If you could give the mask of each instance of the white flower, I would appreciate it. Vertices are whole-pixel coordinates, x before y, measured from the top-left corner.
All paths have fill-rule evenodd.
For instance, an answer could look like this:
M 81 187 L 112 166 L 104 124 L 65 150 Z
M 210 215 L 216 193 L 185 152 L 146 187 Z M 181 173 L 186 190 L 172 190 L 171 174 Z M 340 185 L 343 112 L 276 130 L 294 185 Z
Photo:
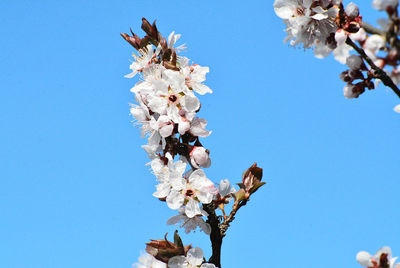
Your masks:
M 365 52 L 374 62 L 376 65 L 377 56 L 376 56 L 381 49 L 385 47 L 385 42 L 384 38 L 380 35 L 375 34 L 368 37 L 363 45 L 363 48 Z
M 144 137 L 144 136 L 149 133 L 153 133 L 151 131 L 150 123 L 151 117 L 147 108 L 143 105 L 135 105 L 131 107 L 130 112 L 137 122 L 134 124 L 140 125 L 141 123 L 141 136 Z
M 210 159 L 208 150 L 201 146 L 194 146 L 190 153 L 190 163 L 196 168 L 203 167 L 207 168 L 210 167 L 211 163 L 211 159 Z
M 142 147 L 147 153 L 149 158 L 152 159 L 156 158 L 157 157 L 156 153 L 161 151 L 163 148 L 163 146 L 159 143 L 163 140 L 158 132 L 154 132 L 149 138 L 148 140 L 148 144 L 147 145 L 143 145 Z
M 221 197 L 225 197 L 230 195 L 236 192 L 235 188 L 232 186 L 228 179 L 224 179 L 226 180 L 221 180 L 219 186 L 218 191 L 221 196 Z
M 211 226 L 207 223 L 204 220 L 202 216 L 208 216 L 207 212 L 203 211 L 205 210 L 200 209 L 201 213 L 200 215 L 197 215 L 191 218 L 190 218 L 186 216 L 184 208 L 181 208 L 177 211 L 181 214 L 172 217 L 167 221 L 167 225 L 176 225 L 180 223 L 180 227 L 184 227 L 185 229 L 185 233 L 190 233 L 191 231 L 195 231 L 195 230 L 198 226 L 204 233 L 209 235 L 211 232 Z
M 400 113 L 400 104 L 398 105 L 394 108 L 394 110 L 395 112 Z
M 361 251 L 357 254 L 356 258 L 359 263 L 363 266 L 369 268 L 379 268 L 381 264 L 381 260 L 387 261 L 388 265 L 389 263 L 389 268 L 393 268 L 397 259 L 397 257 L 393 258 L 392 255 L 390 247 L 383 247 L 373 256 L 369 253 L 365 251 Z
M 175 48 L 174 47 L 177 41 L 180 39 L 181 35 L 179 34 L 175 34 L 174 30 L 169 36 L 168 39 L 168 47 L 172 50 L 178 52 L 186 48 L 184 45 L 181 45 Z
M 171 181 L 172 189 L 168 196 L 166 200 L 168 206 L 172 209 L 180 209 L 185 203 L 185 213 L 190 219 L 197 215 L 201 214 L 201 211 L 199 207 L 199 202 L 202 202 L 204 204 L 208 204 L 211 202 L 216 191 L 215 187 L 212 181 L 207 178 L 203 170 L 197 169 L 191 173 L 188 180 L 181 178 L 175 178 Z
M 145 253 L 139 257 L 139 262 L 141 263 L 137 263 L 133 264 L 133 267 L 138 268 L 167 268 L 167 267 L 166 263 L 161 262 L 151 255 L 147 253 Z
M 158 198 L 166 198 L 170 193 L 172 185 L 171 186 L 171 181 L 183 179 L 183 174 L 186 169 L 186 165 L 183 161 L 179 160 L 174 163 L 171 155 L 168 152 L 166 155 L 168 162 L 167 167 L 164 163 L 160 158 L 153 159 L 151 162 L 151 167 L 157 179 L 160 183 L 156 187 L 157 191 L 152 195 Z
M 333 3 L 330 0 L 320 1 L 320 5 L 312 8 L 313 0 L 275 0 L 274 4 L 274 8 L 276 15 L 283 19 L 287 27 L 286 31 L 288 35 L 285 41 L 292 40 L 291 43 L 294 46 L 302 42 L 305 49 L 309 48 L 313 46 L 316 40 L 318 40 L 322 43 L 324 43 L 331 33 L 336 31 L 337 27 L 334 21 L 338 12 L 338 7 L 336 6 L 327 7 Z
M 153 47 L 150 43 L 147 47 L 140 50 L 139 51 L 140 56 L 132 55 L 135 59 L 135 61 L 130 65 L 130 69 L 133 71 L 129 74 L 124 76 L 127 78 L 133 78 L 137 73 L 142 71 L 150 65 L 154 57 L 156 57 L 160 51 L 161 47 L 157 48 L 156 52 L 154 54 L 154 50 Z
M 394 7 L 398 4 L 398 0 L 373 0 L 372 5 L 375 9 L 380 10 L 386 10 L 386 8 L 390 7 Z
M 202 84 L 206 79 L 206 75 L 209 71 L 209 67 L 203 67 L 196 64 L 191 66 L 189 64 L 189 59 L 185 57 L 179 57 L 178 61 L 180 65 L 181 71 L 184 75 L 186 80 L 186 85 L 190 88 L 194 90 L 196 92 L 201 95 L 203 95 L 207 93 L 212 93 L 212 90 L 208 87 L 206 85 Z
M 357 33 L 349 33 L 343 30 L 344 29 L 339 29 L 335 34 L 335 39 L 337 43 L 337 47 L 334 49 L 333 53 L 336 60 L 343 64 L 346 64 L 346 60 L 350 55 L 350 51 L 354 49 L 350 46 L 346 44 L 346 40 L 349 36 L 351 40 L 357 42 L 362 42 L 366 40 L 367 36 L 366 31 L 362 28 L 361 27 Z
M 210 135 L 211 133 L 212 132 L 205 129 L 207 122 L 205 119 L 202 119 L 195 117 L 191 123 L 190 129 L 190 133 L 194 136 L 202 137 L 206 137 Z
M 196 267 L 204 268 L 216 268 L 214 264 L 212 264 L 206 263 L 202 264 L 203 260 L 203 251 L 198 247 L 194 247 L 196 248 L 191 248 L 188 252 L 186 257 L 182 255 L 183 256 L 175 256 L 170 259 L 168 263 L 168 267 L 173 268 L 198 268 Z
M 171 70 L 164 70 L 161 79 L 150 77 L 147 80 L 151 83 L 154 90 L 154 94 L 148 96 L 148 106 L 150 110 L 161 115 L 167 115 L 173 122 L 177 123 L 181 120 L 181 116 L 186 115 L 186 118 L 190 120 L 192 116 L 187 116 L 186 114 L 194 114 L 200 107 L 200 103 L 196 96 L 189 90 L 185 83 L 185 77 L 180 72 Z
M 156 121 L 153 119 L 150 124 L 154 130 L 159 131 L 160 134 L 163 138 L 171 136 L 173 132 L 174 126 L 174 124 L 169 117 L 165 115 L 161 115 Z
M 333 53 L 335 60 L 345 65 L 346 61 L 350 54 L 350 51 L 354 49 L 345 43 L 342 44 L 338 44 L 336 48 L 334 49 Z

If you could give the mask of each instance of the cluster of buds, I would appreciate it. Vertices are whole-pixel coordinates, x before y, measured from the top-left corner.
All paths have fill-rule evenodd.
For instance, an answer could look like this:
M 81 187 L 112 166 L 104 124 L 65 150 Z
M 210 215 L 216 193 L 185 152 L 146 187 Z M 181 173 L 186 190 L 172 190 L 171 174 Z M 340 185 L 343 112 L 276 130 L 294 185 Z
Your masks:
M 216 268 L 214 264 L 206 263 L 203 256 L 203 251 L 198 247 L 193 248 L 191 245 L 184 246 L 180 237 L 176 231 L 174 235 L 174 242 L 168 241 L 165 234 L 165 239 L 155 240 L 151 240 L 151 242 L 147 243 L 146 250 L 147 254 L 139 258 L 140 263 L 135 264 L 134 267 L 141 268 L 185 268 L 189 267 L 198 268 L 196 267 L 205 268 Z
M 358 98 L 358 96 L 365 92 L 366 88 L 370 90 L 376 88 L 372 80 L 375 76 L 368 70 L 361 57 L 356 55 L 352 55 L 347 58 L 346 63 L 350 69 L 345 71 L 341 73 L 340 77 L 342 81 L 347 82 L 347 84 L 344 88 L 344 96 L 347 98 Z M 368 71 L 365 77 L 363 71 Z M 357 80 L 362 80 L 356 83 L 353 81 L 359 81 Z
M 339 32 L 344 31 L 345 33 L 352 34 L 356 33 L 360 30 L 362 23 L 362 18 L 360 15 L 358 6 L 352 2 L 351 2 L 344 8 L 343 4 L 341 3 L 340 2 L 339 9 L 339 13 L 337 19 L 338 30 L 336 31 Z
M 359 263 L 364 267 L 371 268 L 400 268 L 400 263 L 396 264 L 397 257 L 392 257 L 391 247 L 384 247 L 379 250 L 373 255 L 365 251 L 362 251 L 357 254 L 356 258 Z

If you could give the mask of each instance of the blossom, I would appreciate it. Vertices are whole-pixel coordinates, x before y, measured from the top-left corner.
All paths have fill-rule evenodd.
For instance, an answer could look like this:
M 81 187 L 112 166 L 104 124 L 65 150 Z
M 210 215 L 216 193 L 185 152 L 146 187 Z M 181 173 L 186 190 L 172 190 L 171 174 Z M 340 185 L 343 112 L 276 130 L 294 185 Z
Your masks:
M 356 258 L 359 263 L 363 266 L 369 268 L 394 268 L 395 263 L 398 257 L 392 258 L 391 248 L 386 246 L 387 247 L 383 247 L 373 256 L 369 253 L 365 251 L 361 251 L 357 254 Z
M 154 53 L 153 46 L 149 44 L 144 48 L 140 50 L 139 51 L 140 56 L 132 55 L 136 59 L 135 60 L 130 66 L 130 70 L 131 68 L 132 72 L 124 77 L 128 78 L 133 78 L 137 73 L 142 71 L 149 66 L 152 60 L 157 56 L 160 51 L 160 46 Z
M 158 198 L 166 198 L 170 193 L 172 187 L 171 182 L 175 180 L 183 179 L 183 174 L 186 169 L 186 164 L 180 160 L 174 163 L 171 154 L 167 153 L 166 156 L 168 160 L 168 164 L 166 166 L 160 158 L 153 159 L 151 163 L 151 167 L 159 183 L 156 187 L 157 191 L 152 195 Z
M 336 5 L 332 5 L 335 1 L 327 0 L 329 1 L 321 1 L 317 6 L 313 5 L 313 0 L 275 0 L 274 7 L 275 12 L 279 17 L 283 19 L 287 27 L 286 31 L 288 36 L 284 41 L 292 40 L 290 44 L 294 46 L 300 43 L 302 43 L 305 49 L 307 49 L 313 46 L 317 40 L 324 44 L 330 34 L 335 32 L 337 28 L 335 21 L 338 12 L 338 8 Z
M 180 51 L 186 48 L 184 44 L 177 47 L 174 47 L 177 41 L 180 39 L 181 35 L 182 34 L 175 34 L 174 30 L 173 32 L 171 32 L 168 38 L 168 48 L 169 48 L 173 51 L 179 52 Z
M 399 105 L 395 106 L 394 110 L 395 112 L 400 113 L 400 103 Z
M 206 176 L 202 169 L 197 169 L 191 173 L 188 179 L 180 178 L 175 178 L 171 181 L 172 189 L 166 199 L 168 206 L 172 209 L 178 209 L 185 205 L 185 213 L 190 219 L 197 215 L 201 214 L 201 211 L 199 207 L 199 202 L 202 202 L 204 204 L 209 204 L 212 200 L 214 194 L 216 190 L 214 184 Z
M 139 262 L 141 263 L 135 263 L 133 266 L 133 267 L 138 268 L 167 268 L 167 265 L 164 263 L 158 260 L 154 257 L 151 255 L 147 253 L 145 253 L 139 257 Z
M 160 134 L 163 138 L 171 136 L 173 132 L 174 126 L 174 124 L 169 117 L 165 115 L 160 115 L 156 122 L 153 117 L 153 119 L 150 123 L 153 129 L 159 131 Z
M 168 263 L 168 267 L 173 268 L 198 268 L 196 267 L 205 268 L 215 268 L 217 267 L 213 264 L 207 263 L 203 263 L 203 251 L 198 247 L 194 247 L 196 248 L 192 248 L 188 251 L 187 256 L 175 256 L 170 259 Z
M 375 34 L 368 37 L 363 45 L 363 48 L 366 54 L 373 60 L 375 64 L 380 65 L 378 61 L 376 60 L 379 60 L 376 55 L 378 54 L 379 50 L 383 49 L 385 45 L 385 41 L 383 37 L 380 35 Z
M 184 208 L 180 208 L 178 211 L 179 215 L 174 216 L 169 219 L 168 218 L 167 225 L 175 225 L 180 224 L 180 227 L 184 227 L 186 233 L 190 233 L 191 231 L 195 231 L 198 226 L 204 233 L 209 235 L 211 232 L 211 226 L 207 223 L 204 220 L 202 216 L 208 216 L 208 213 L 206 212 L 202 209 L 200 209 L 201 212 L 202 213 L 191 218 L 187 216 L 186 216 Z
M 333 53 L 335 60 L 343 64 L 346 64 L 346 60 L 350 55 L 350 51 L 354 50 L 353 49 L 352 47 L 346 44 L 346 40 L 349 36 L 351 40 L 357 42 L 363 42 L 367 39 L 367 35 L 364 29 L 360 28 L 356 33 L 349 33 L 342 29 L 338 29 L 335 34 L 335 40 L 337 44 L 335 49 L 334 49 Z
M 207 120 L 195 117 L 191 123 L 190 128 L 190 133 L 195 136 L 202 137 L 206 137 L 210 135 L 211 133 L 212 132 L 205 129 L 205 128 L 207 124 Z
M 207 86 L 202 83 L 206 80 L 206 75 L 209 71 L 209 67 L 204 67 L 200 66 L 197 64 L 193 65 L 189 65 L 189 59 L 185 57 L 180 57 L 178 61 L 180 65 L 181 71 L 185 76 L 186 84 L 189 88 L 194 90 L 196 92 L 201 95 L 203 95 L 207 93 L 212 93 L 212 90 Z
M 385 10 L 389 7 L 394 7 L 398 4 L 398 0 L 373 0 L 372 4 L 373 8 L 374 8 L 381 11 L 381 10 Z

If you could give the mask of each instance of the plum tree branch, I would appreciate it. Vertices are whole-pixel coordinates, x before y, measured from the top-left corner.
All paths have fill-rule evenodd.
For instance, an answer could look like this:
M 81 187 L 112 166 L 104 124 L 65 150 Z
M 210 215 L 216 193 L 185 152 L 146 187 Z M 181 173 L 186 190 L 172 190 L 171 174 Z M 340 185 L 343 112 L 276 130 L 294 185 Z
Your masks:
M 373 60 L 365 53 L 365 51 L 352 41 L 351 38 L 347 37 L 346 41 L 346 45 L 347 44 L 356 50 L 359 55 L 365 60 L 374 72 L 374 75 L 383 82 L 384 85 L 391 88 L 398 97 L 400 98 L 400 90 L 393 81 L 387 74 L 386 72 L 374 64 Z

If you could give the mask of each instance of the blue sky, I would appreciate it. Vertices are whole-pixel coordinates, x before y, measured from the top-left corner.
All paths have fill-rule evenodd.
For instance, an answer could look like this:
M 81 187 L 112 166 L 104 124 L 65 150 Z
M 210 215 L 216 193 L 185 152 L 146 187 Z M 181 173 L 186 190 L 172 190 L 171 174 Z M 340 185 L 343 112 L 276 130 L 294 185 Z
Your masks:
M 131 123 L 128 104 L 134 101 L 129 90 L 136 81 L 125 79 L 133 50 L 118 34 L 131 28 L 141 36 L 141 18 L 157 19 L 159 29 L 165 36 L 174 30 L 182 35 L 181 41 L 189 46 L 184 55 L 201 65 L 210 67 L 207 84 L 215 93 L 201 97 L 202 109 L 200 116 L 208 120 L 212 135 L 202 141 L 210 149 L 213 164 L 206 174 L 215 182 L 226 178 L 238 182 L 242 172 L 255 161 L 264 169 L 264 176 L 267 183 L 238 214 L 224 241 L 222 267 L 285 267 L 308 268 L 359 267 L 354 258 L 359 250 L 377 251 L 383 245 L 390 245 L 395 255 L 400 255 L 399 202 L 399 145 L 400 116 L 391 109 L 400 102 L 391 91 L 381 87 L 354 100 L 346 100 L 342 94 L 343 83 L 338 79 L 338 74 L 346 68 L 330 58 L 322 61 L 312 57 L 311 52 L 283 44 L 283 22 L 273 14 L 272 1 L 143 1 L 18 1 L 2 0 L 0 4 L 2 23 L 0 27 L 0 124 L 0 221 L 0 267 L 14 268 L 129 267 L 135 262 L 149 239 L 161 239 L 166 232 L 173 233 L 174 228 L 164 224 L 175 213 L 153 197 L 155 181 L 145 164 L 149 161 L 140 146 L 146 142 Z M 183 242 L 202 247 L 209 258 L 210 254 L 208 238 L 201 232 L 187 236 L 182 234 Z M 380 15 L 372 11 L 369 1 L 359 0 L 361 11 L 367 21 L 373 22 Z

